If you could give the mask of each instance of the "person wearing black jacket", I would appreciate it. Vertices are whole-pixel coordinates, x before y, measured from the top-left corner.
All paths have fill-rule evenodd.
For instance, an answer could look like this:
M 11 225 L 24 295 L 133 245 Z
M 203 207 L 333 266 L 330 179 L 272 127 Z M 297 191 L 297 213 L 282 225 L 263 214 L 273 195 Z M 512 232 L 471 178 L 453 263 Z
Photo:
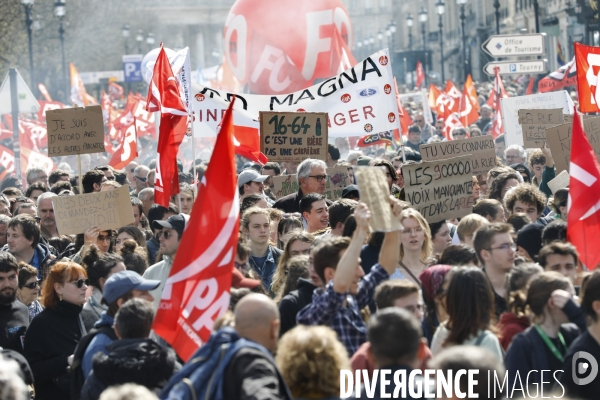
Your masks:
M 282 298 L 278 306 L 281 320 L 280 335 L 281 336 L 296 326 L 296 314 L 304 307 L 312 302 L 312 295 L 317 286 L 309 279 L 300 278 L 297 285 L 297 289 L 291 292 Z
M 568 348 L 580 333 L 580 328 L 570 322 L 569 313 L 572 319 L 585 329 L 585 323 L 581 323 L 582 314 L 574 311 L 572 307 L 578 308 L 571 299 L 574 293 L 573 287 L 569 279 L 556 272 L 544 272 L 533 279 L 528 289 L 526 304 L 533 314 L 532 325 L 523 332 L 516 335 L 508 349 L 505 359 L 505 365 L 508 375 L 508 387 L 517 390 L 527 390 L 527 386 L 535 386 L 549 394 L 555 381 L 554 373 L 562 368 Z
M 29 324 L 29 315 L 27 307 L 18 300 L 16 296 L 18 285 L 18 275 L 17 277 L 18 264 L 16 259 L 12 254 L 5 252 L 0 252 L 0 347 L 16 351 L 22 354 L 23 350 L 21 340 Z
M 115 317 L 115 332 L 120 340 L 115 341 L 107 346 L 108 354 L 98 353 L 93 358 L 93 368 L 83 387 L 81 400 L 97 400 L 107 387 L 128 383 L 134 383 L 142 385 L 151 390 L 158 390 L 162 388 L 173 374 L 179 370 L 181 366 L 177 363 L 175 352 L 170 348 L 161 346 L 153 340 L 147 338 L 150 333 L 154 312 L 151 302 L 138 298 L 129 300 L 120 308 Z
M 87 275 L 85 269 L 79 265 L 74 263 L 59 262 L 52 267 L 43 285 L 42 294 L 44 310 L 33 319 L 25 335 L 24 354 L 31 367 L 34 376 L 35 384 L 36 400 L 70 399 L 70 376 L 68 367 L 78 341 L 87 331 L 81 316 L 87 288 Z
M 301 162 L 298 166 L 296 174 L 299 188 L 297 193 L 293 193 L 283 197 L 276 201 L 273 207 L 281 210 L 287 213 L 293 213 L 300 212 L 300 201 L 305 194 L 314 193 L 324 194 L 327 181 L 326 169 L 327 165 L 324 161 L 309 158 Z M 332 204 L 331 200 L 326 200 L 327 206 Z

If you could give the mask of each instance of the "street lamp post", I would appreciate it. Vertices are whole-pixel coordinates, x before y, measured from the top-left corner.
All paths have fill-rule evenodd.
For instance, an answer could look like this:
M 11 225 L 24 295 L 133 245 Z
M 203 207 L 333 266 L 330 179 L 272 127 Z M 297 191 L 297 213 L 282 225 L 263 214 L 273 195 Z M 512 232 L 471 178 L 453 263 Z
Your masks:
M 136 39 L 138 47 L 138 54 L 142 54 L 142 43 L 144 40 L 143 33 L 142 29 L 138 30 L 138 34 L 136 35 Z
M 148 35 L 146 39 L 146 43 L 149 45 L 149 49 L 152 50 L 153 46 L 154 46 L 155 42 L 154 34 L 152 33 L 148 33 Z
M 32 34 L 32 25 L 33 23 L 31 15 L 31 10 L 34 4 L 34 0 L 21 0 L 21 4 L 22 3 L 25 9 L 26 17 L 26 26 L 28 38 L 29 61 L 30 67 L 30 71 L 31 87 L 34 91 L 35 83 L 35 76 L 33 63 Z
M 124 25 L 122 29 L 122 35 L 124 39 L 125 49 L 125 53 L 126 55 L 129 54 L 128 41 L 128 39 L 130 35 L 130 30 L 129 25 Z
M 419 12 L 418 19 L 419 17 L 419 22 L 421 22 L 422 35 L 423 43 L 423 47 L 422 45 L 424 52 L 426 49 L 426 23 L 428 19 L 427 9 L 426 11 L 424 7 L 422 7 Z
M 462 70 L 464 71 L 464 79 L 465 81 L 467 76 L 469 69 L 470 71 L 470 66 L 467 59 L 466 52 L 466 47 L 465 24 L 465 5 L 468 0 L 455 0 L 460 7 L 461 32 L 462 36 L 462 50 L 463 66 Z
M 406 23 L 408 28 L 408 41 L 409 39 L 408 46 L 409 50 L 412 50 L 412 28 L 414 21 L 412 14 L 409 13 L 406 19 Z
M 54 7 L 54 11 L 55 15 L 59 20 L 59 34 L 61 45 L 62 67 L 64 84 L 67 89 L 65 93 L 66 98 L 65 100 L 69 98 L 70 87 L 69 82 L 67 76 L 67 71 L 65 58 L 64 45 L 64 34 L 65 32 L 63 24 L 63 20 L 66 13 L 66 0 L 56 0 Z
M 493 5 L 495 9 L 495 14 L 496 30 L 496 34 L 500 34 L 500 11 L 499 13 L 500 4 L 499 0 L 495 0 Z
M 533 0 L 534 13 L 535 17 L 535 23 L 536 33 L 538 33 L 540 32 L 539 23 L 539 5 L 538 0 Z M 598 1 L 596 1 L 596 6 L 598 6 Z
M 435 5 L 439 18 L 439 24 L 438 22 L 440 41 L 441 67 L 441 71 L 442 85 L 445 81 L 444 65 L 443 36 L 443 15 L 445 12 L 445 5 L 444 0 L 438 0 Z

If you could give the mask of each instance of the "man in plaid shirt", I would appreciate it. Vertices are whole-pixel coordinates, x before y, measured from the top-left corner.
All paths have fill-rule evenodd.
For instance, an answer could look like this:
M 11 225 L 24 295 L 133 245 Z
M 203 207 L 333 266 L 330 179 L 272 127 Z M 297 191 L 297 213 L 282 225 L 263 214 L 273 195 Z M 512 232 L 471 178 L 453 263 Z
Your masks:
M 370 211 L 364 203 L 359 203 L 354 213 L 357 226 L 352 239 L 345 237 L 331 237 L 320 242 L 313 250 L 314 268 L 316 273 L 327 285 L 323 288 L 316 289 L 313 295 L 312 303 L 303 308 L 297 315 L 297 323 L 308 325 L 326 325 L 335 330 L 351 356 L 367 339 L 367 328 L 361 316 L 360 312 L 373 298 L 376 287 L 394 272 L 399 261 L 399 231 L 386 233 L 380 252 L 379 261 L 366 276 L 360 265 L 360 252 L 369 232 Z M 398 217 L 403 208 L 397 200 L 390 196 L 390 201 L 394 215 Z

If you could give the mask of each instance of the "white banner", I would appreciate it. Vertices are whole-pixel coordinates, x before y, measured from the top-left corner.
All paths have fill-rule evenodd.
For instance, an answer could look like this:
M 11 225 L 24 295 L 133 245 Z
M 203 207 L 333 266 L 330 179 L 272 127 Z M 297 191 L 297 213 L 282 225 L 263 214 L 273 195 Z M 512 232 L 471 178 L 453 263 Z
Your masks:
M 193 83 L 192 87 L 194 95 L 192 102 L 194 114 L 194 132 L 197 137 L 208 137 L 216 135 L 216 129 L 232 97 L 236 95 L 234 125 L 258 128 L 259 111 L 328 112 L 329 137 L 357 136 L 399 129 L 399 126 L 392 71 L 387 48 L 372 55 L 360 63 L 338 75 L 301 91 L 280 95 L 257 95 L 230 93 L 213 89 Z

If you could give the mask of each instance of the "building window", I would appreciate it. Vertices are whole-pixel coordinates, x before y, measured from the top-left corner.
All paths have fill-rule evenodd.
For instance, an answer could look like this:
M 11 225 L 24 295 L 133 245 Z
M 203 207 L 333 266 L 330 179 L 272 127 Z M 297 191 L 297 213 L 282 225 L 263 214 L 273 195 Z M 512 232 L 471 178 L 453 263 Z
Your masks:
M 387 0 L 379 0 L 379 9 L 381 10 L 385 10 L 387 7 Z
M 365 0 L 365 9 L 368 10 L 372 10 L 373 6 L 373 0 Z

